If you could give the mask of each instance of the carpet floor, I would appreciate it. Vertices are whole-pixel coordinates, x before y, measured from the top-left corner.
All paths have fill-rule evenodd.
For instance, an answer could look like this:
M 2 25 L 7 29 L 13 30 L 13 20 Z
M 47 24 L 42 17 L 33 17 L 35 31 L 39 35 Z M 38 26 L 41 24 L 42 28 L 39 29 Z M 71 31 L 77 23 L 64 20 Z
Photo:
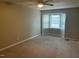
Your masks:
M 66 40 L 61 38 L 49 36 L 39 36 L 35 38 L 34 38 L 31 40 L 30 40 L 18 45 L 8 49 L 4 51 L 0 52 L 0 55 L 3 55 L 1 56 L 0 57 L 5 58 L 75 58 L 79 57 L 79 42 L 71 41 L 72 40 L 68 41 Z

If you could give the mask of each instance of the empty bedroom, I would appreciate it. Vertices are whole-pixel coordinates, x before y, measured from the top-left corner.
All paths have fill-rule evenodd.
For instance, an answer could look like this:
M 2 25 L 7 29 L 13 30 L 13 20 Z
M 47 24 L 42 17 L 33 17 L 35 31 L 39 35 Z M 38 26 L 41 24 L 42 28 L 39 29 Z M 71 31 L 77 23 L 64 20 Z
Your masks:
M 79 0 L 0 0 L 0 58 L 78 58 L 79 56 Z

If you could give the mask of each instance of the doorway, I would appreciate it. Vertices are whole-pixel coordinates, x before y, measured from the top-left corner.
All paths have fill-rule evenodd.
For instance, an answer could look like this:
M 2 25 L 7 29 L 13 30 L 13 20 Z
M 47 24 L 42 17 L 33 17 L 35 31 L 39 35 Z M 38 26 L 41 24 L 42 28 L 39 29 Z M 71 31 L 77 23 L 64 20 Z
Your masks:
M 64 13 L 53 13 L 51 14 L 43 14 L 42 16 L 41 23 L 42 23 L 41 27 L 41 31 L 42 35 L 49 35 L 59 37 L 64 37 L 65 31 L 65 26 L 66 14 Z

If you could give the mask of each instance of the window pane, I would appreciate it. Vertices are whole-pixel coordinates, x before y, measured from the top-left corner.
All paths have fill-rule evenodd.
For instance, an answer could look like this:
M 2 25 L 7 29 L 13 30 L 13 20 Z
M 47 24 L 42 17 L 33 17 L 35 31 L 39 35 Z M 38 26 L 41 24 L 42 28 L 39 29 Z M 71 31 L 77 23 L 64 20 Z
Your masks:
M 43 28 L 48 28 L 49 16 L 50 15 L 43 15 L 43 21 L 42 19 L 43 23 Z
M 51 15 L 50 18 L 50 28 L 60 28 L 60 15 Z

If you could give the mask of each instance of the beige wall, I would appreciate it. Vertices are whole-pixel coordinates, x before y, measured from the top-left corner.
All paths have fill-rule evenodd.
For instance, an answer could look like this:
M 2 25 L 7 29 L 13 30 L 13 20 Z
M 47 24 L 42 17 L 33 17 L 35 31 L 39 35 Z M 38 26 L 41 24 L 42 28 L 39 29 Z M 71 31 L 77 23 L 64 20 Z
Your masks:
M 25 38 L 29 37 L 27 36 L 32 36 L 40 34 L 40 11 L 35 9 L 30 8 L 26 8 L 27 11 L 25 13 L 25 18 L 24 22 L 26 23 L 24 23 L 25 25 L 24 29 L 25 28 L 24 30 Z
M 65 37 L 68 38 L 79 39 L 79 8 L 69 8 L 67 9 L 59 9 L 51 10 L 47 10 L 41 11 L 42 14 L 51 13 L 65 13 L 66 15 L 66 23 L 65 28 L 66 26 L 65 33 Z
M 32 36 L 36 35 L 40 33 L 40 11 L 35 9 L 32 10 L 31 8 L 27 8 L 26 6 L 26 8 L 19 5 L 8 5 L 1 3 L 0 4 L 0 48 L 1 48 L 5 47 L 14 43 L 25 39 Z

